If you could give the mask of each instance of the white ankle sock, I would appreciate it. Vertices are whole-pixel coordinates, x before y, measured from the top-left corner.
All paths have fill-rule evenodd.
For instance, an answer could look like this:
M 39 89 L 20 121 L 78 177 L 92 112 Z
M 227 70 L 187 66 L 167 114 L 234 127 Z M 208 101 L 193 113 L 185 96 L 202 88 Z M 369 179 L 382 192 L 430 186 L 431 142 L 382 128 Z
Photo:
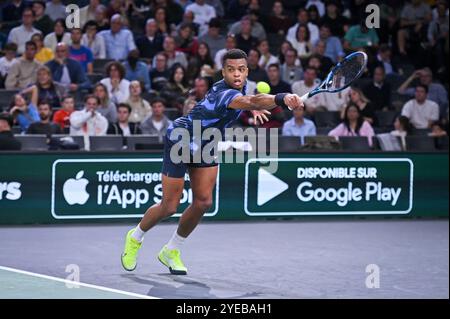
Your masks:
M 131 236 L 133 238 L 140 242 L 144 241 L 143 240 L 143 238 L 146 232 L 144 231 L 140 228 L 140 224 L 138 224 Z
M 167 245 L 167 248 L 171 250 L 175 249 L 179 249 L 184 242 L 186 238 L 183 237 L 179 235 L 178 234 L 176 229 L 174 233 L 172 236 Z

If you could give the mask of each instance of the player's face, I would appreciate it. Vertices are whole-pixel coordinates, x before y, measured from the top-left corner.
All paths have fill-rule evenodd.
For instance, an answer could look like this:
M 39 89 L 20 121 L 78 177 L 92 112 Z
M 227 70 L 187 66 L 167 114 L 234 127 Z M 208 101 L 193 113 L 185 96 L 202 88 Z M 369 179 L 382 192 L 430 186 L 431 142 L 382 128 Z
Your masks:
M 226 83 L 232 87 L 236 89 L 241 90 L 244 85 L 248 75 L 248 70 L 247 63 L 246 59 L 227 59 L 225 64 L 222 70 L 222 74 Z

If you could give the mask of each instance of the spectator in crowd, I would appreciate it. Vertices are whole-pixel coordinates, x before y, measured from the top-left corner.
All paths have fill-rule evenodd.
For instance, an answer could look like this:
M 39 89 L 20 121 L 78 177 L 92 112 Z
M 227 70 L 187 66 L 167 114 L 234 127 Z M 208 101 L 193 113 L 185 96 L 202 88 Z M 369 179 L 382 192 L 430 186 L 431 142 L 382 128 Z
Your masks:
M 394 122 L 394 130 L 390 132 L 391 135 L 399 137 L 401 142 L 402 148 L 404 150 L 406 150 L 406 141 L 405 137 L 412 134 L 412 127 L 408 117 L 404 116 L 397 116 Z
M 109 30 L 105 30 L 98 33 L 104 38 L 106 49 L 106 58 L 110 59 L 119 60 L 124 60 L 128 55 L 128 53 L 132 50 L 137 48 L 134 42 L 133 35 L 129 30 L 122 27 L 123 26 L 122 17 L 118 14 L 116 14 L 111 17 L 111 26 Z
M 251 49 L 248 53 L 248 79 L 255 82 L 263 81 L 267 82 L 268 79 L 266 71 L 258 65 L 261 55 L 257 49 Z
M 263 40 L 259 42 L 258 49 L 261 55 L 261 57 L 259 61 L 259 66 L 267 71 L 267 68 L 272 64 L 279 64 L 279 59 L 275 56 L 270 53 L 269 48 L 269 44 L 267 40 Z
M 259 21 L 258 23 L 258 15 L 259 13 L 254 11 L 250 11 L 248 15 L 243 17 L 241 20 L 234 23 L 230 27 L 228 32 L 232 34 L 241 34 L 242 32 L 242 21 L 248 19 L 250 22 L 250 30 L 251 30 L 250 34 L 252 37 L 257 39 L 257 42 L 261 41 L 267 38 L 267 36 L 265 30 L 263 26 Z
M 46 5 L 45 1 L 33 1 L 32 8 L 33 11 L 35 16 L 34 27 L 42 32 L 43 36 L 45 36 L 53 31 L 53 22 L 49 16 L 45 13 Z
M 171 13 L 167 15 L 167 23 L 176 25 L 178 24 L 182 21 L 184 8 L 183 7 L 180 3 L 176 3 L 179 1 L 169 0 L 159 0 L 161 1 L 156 1 L 154 5 L 156 6 L 155 11 L 155 15 L 151 10 L 150 13 L 151 17 L 156 15 L 156 10 L 160 8 L 164 9 L 166 13 Z M 193 2 L 189 1 L 189 4 Z M 188 5 L 187 3 L 185 7 Z
M 300 108 L 293 111 L 293 117 L 287 121 L 283 124 L 282 133 L 283 136 L 299 136 L 301 140 L 301 144 L 304 144 L 304 136 L 316 136 L 316 128 L 314 122 L 304 117 L 304 110 Z
M 61 0 L 52 0 L 47 2 L 45 13 L 54 21 L 58 19 L 65 19 L 66 17 L 66 8 L 64 4 L 63 4 Z
M 312 5 L 307 8 L 308 12 L 309 20 L 312 24 L 319 25 L 320 25 L 321 16 L 316 5 Z
M 238 48 L 239 48 L 248 54 L 249 54 L 250 49 L 257 47 L 258 39 L 250 34 L 252 30 L 251 27 L 251 20 L 249 16 L 245 16 L 241 19 L 240 24 L 240 33 L 236 34 L 236 43 Z
M 154 57 L 153 62 L 154 66 L 150 71 L 151 86 L 153 90 L 160 91 L 166 84 L 168 80 L 170 74 L 169 70 L 167 66 L 167 58 L 165 54 L 163 53 L 159 53 Z
M 84 6 L 85 7 L 80 8 L 80 25 L 83 26 L 89 21 L 95 21 L 95 17 L 96 11 L 99 6 L 101 1 L 99 0 L 90 0 L 88 5 Z
M 392 52 L 391 48 L 387 45 L 383 44 L 379 46 L 378 52 L 376 58 L 377 59 L 376 66 L 381 66 L 385 69 L 385 74 L 388 75 L 398 73 L 397 67 L 396 66 L 392 61 L 391 56 L 392 58 Z
M 54 113 L 53 118 L 53 122 L 61 127 L 61 129 L 65 131 L 65 130 L 70 128 L 70 116 L 75 109 L 75 101 L 74 97 L 70 95 L 65 95 L 61 100 L 61 109 L 58 110 Z
M 314 55 L 318 57 L 320 61 L 320 68 L 318 73 L 322 75 L 321 79 L 324 75 L 327 75 L 334 65 L 333 61 L 329 57 L 325 55 L 326 46 L 326 42 L 321 40 L 318 40 L 315 47 Z
M 448 47 L 449 27 L 448 6 L 448 2 L 440 0 L 436 4 L 436 14 L 433 18 L 428 27 L 427 34 L 427 38 L 430 45 L 434 53 L 435 59 L 436 57 L 437 73 L 443 73 L 446 69 L 446 60 L 445 56 L 448 55 Z
M 219 18 L 212 18 L 209 23 L 208 32 L 198 38 L 200 42 L 205 42 L 209 47 L 211 51 L 211 57 L 215 57 L 218 51 L 225 47 L 226 39 L 224 35 L 220 34 L 221 23 Z
M 368 122 L 372 125 L 376 125 L 375 108 L 374 104 L 365 96 L 363 92 L 360 88 L 356 86 L 352 86 L 350 92 L 350 102 L 358 106 L 360 113 L 364 120 Z M 343 119 L 344 114 L 342 114 Z
M 177 108 L 181 115 L 183 108 L 183 104 L 189 90 L 187 81 L 186 72 L 184 68 L 180 64 L 175 64 L 171 69 L 170 77 L 168 82 L 165 87 L 161 90 L 160 94 L 162 98 L 164 98 L 168 106 Z
M 204 99 L 206 95 L 206 94 L 210 87 L 210 83 L 207 78 L 203 77 L 199 77 L 195 79 L 193 92 L 195 101 L 198 102 Z
M 14 119 L 16 123 L 20 126 L 21 132 L 26 132 L 31 123 L 39 121 L 39 115 L 36 107 L 33 103 L 27 104 L 25 98 L 20 94 L 15 94 L 10 104 L 9 113 Z
M 185 116 L 195 107 L 196 103 L 196 101 L 195 100 L 191 98 L 187 98 L 184 103 L 183 106 L 183 111 L 182 115 Z
M 50 48 L 44 47 L 44 39 L 42 34 L 40 33 L 36 33 L 32 36 L 31 40 L 35 43 L 37 48 L 37 52 L 35 56 L 35 60 L 40 63 L 44 64 L 53 59 L 54 58 L 54 54 L 52 50 Z
M 139 61 L 140 56 L 140 52 L 136 49 L 130 51 L 128 55 L 127 59 L 123 64 L 125 71 L 125 77 L 129 82 L 136 80 L 144 84 L 145 91 L 151 91 L 151 84 L 149 74 L 149 70 L 147 65 L 145 62 Z
M 187 68 L 188 64 L 187 59 L 184 53 L 174 50 L 176 49 L 176 45 L 175 40 L 174 38 L 170 36 L 166 36 L 163 43 L 163 53 L 165 54 L 167 61 L 167 67 L 169 68 L 176 63 L 180 63 L 183 67 Z
M 430 128 L 432 123 L 439 119 L 439 106 L 434 102 L 428 99 L 427 98 L 428 91 L 428 87 L 422 84 L 416 84 L 415 98 L 410 100 L 403 106 L 402 110 L 401 115 L 408 117 L 413 127 L 417 129 L 423 129 Z
M 12 42 L 17 44 L 18 48 L 17 52 L 20 54 L 24 53 L 26 48 L 25 47 L 26 43 L 31 40 L 31 37 L 36 33 L 41 33 L 41 31 L 33 27 L 34 17 L 34 11 L 28 7 L 23 10 L 22 17 L 22 24 L 19 26 L 12 29 L 9 34 L 8 42 Z
M 140 128 L 138 124 L 129 121 L 130 116 L 131 112 L 131 106 L 125 103 L 120 103 L 117 107 L 117 112 L 118 116 L 117 121 L 118 122 L 110 123 L 107 131 L 107 134 L 126 136 L 134 135 L 142 133 Z
M 105 41 L 103 37 L 98 34 L 98 24 L 94 21 L 88 21 L 84 26 L 83 31 L 83 35 L 81 41 L 81 45 L 86 47 L 90 49 L 92 53 L 94 59 L 106 59 L 106 50 Z
M 87 47 L 81 44 L 82 37 L 83 35 L 81 29 L 73 28 L 71 31 L 71 40 L 72 44 L 69 48 L 69 57 L 79 62 L 83 68 L 84 72 L 88 74 L 93 74 L 93 63 L 94 57 L 92 51 Z
M 120 62 L 114 61 L 107 65 L 106 72 L 108 77 L 101 80 L 100 83 L 104 84 L 107 89 L 110 98 L 112 102 L 116 104 L 120 103 L 124 103 L 129 97 L 129 88 L 130 82 L 125 77 L 125 68 Z
M 6 78 L 5 84 L 5 88 L 9 90 L 21 90 L 34 83 L 36 80 L 37 69 L 42 65 L 34 60 L 37 48 L 35 43 L 31 41 L 28 41 L 25 46 L 26 49 L 24 54 L 22 57 L 18 58 L 17 62 L 11 65 L 9 72 Z
M 4 56 L 0 58 L 0 88 L 4 88 L 6 79 L 8 75 L 13 64 L 17 63 L 19 59 L 16 58 L 17 46 L 15 43 L 9 43 L 5 45 L 4 50 L 5 55 Z
M 378 45 L 379 39 L 375 29 L 371 28 L 369 29 L 366 25 L 365 19 L 359 23 L 361 24 L 351 26 L 344 36 L 344 48 L 349 51 L 354 51 L 361 50 L 365 47 L 377 47 Z
M 222 17 L 225 15 L 225 11 L 224 7 L 223 2 L 222 0 L 205 0 L 206 4 L 208 4 L 212 6 L 215 10 L 216 14 L 218 17 Z
M 345 109 L 343 121 L 335 128 L 328 133 L 329 136 L 333 136 L 337 138 L 341 136 L 367 136 L 369 145 L 372 146 L 372 137 L 375 135 L 372 127 L 369 122 L 365 121 L 361 113 L 361 112 L 356 104 L 350 103 Z
M 8 22 L 17 22 L 22 19 L 23 11 L 27 8 L 29 8 L 31 4 L 30 1 L 22 0 L 12 0 L 2 5 L 2 15 L 3 21 Z
M 314 24 L 309 21 L 309 14 L 307 10 L 303 8 L 300 8 L 297 15 L 297 23 L 289 29 L 286 38 L 289 41 L 293 41 L 296 37 L 297 30 L 299 25 L 301 24 L 303 25 L 307 25 L 309 30 L 311 44 L 312 42 L 314 45 L 319 38 L 319 28 Z
M 438 121 L 436 121 L 431 124 L 431 131 L 428 135 L 432 137 L 443 137 L 448 135 L 446 130 L 445 129 L 444 124 Z
M 191 4 L 186 7 L 185 11 L 190 11 L 194 13 L 194 22 L 199 25 L 199 34 L 201 35 L 207 32 L 208 26 L 209 21 L 217 16 L 216 12 L 213 6 L 211 6 L 205 3 L 205 0 L 195 0 L 195 2 Z
M 279 64 L 275 63 L 274 63 L 270 65 L 269 66 L 267 70 L 268 79 L 268 83 L 270 86 L 270 94 L 277 95 L 275 94 L 282 93 L 291 93 L 291 85 L 281 79 L 280 69 Z
M 305 61 L 306 67 L 309 67 L 314 68 L 318 71 L 317 74 L 318 79 L 322 80 L 325 79 L 328 74 L 329 73 L 322 72 L 322 69 L 321 60 L 319 56 L 315 54 L 313 54 Z
M 164 113 L 165 109 L 165 101 L 159 98 L 155 98 L 151 103 L 152 113 L 143 120 L 140 125 L 140 128 L 143 134 L 153 135 L 157 135 L 161 138 L 165 135 L 170 124 L 172 123 L 167 117 Z
M 55 53 L 55 58 L 47 63 L 46 66 L 48 66 L 52 73 L 52 77 L 54 81 L 56 81 L 65 86 L 67 91 L 74 92 L 78 90 L 89 89 L 91 85 L 89 80 L 86 75 L 80 63 L 73 59 L 69 58 L 69 50 L 68 46 L 64 43 L 59 43 L 56 48 Z
M 298 56 L 299 57 L 301 61 L 305 61 L 312 53 L 313 51 L 313 47 L 311 42 L 310 39 L 309 29 L 308 29 L 307 25 L 299 24 L 299 25 L 296 32 L 296 36 L 293 40 L 292 38 L 291 41 L 293 48 L 297 50 Z
M 164 37 L 171 34 L 172 30 L 172 26 L 169 24 L 167 16 L 167 12 L 165 8 L 163 7 L 157 7 L 154 12 L 154 18 L 157 25 L 157 32 L 163 35 Z
M 126 15 L 127 8 L 124 1 L 122 0 L 110 0 L 107 7 L 107 12 L 106 12 L 108 20 L 109 19 L 111 19 L 111 17 L 117 14 L 123 16 L 125 19 Z
M 331 35 L 330 27 L 329 26 L 324 24 L 320 27 L 319 38 L 320 40 L 324 41 L 324 42 L 326 46 L 325 50 L 324 55 L 328 57 L 332 60 L 333 64 L 341 60 L 345 55 L 345 54 L 342 47 L 340 39 Z
M 65 43 L 66 45 L 70 45 L 71 43 L 71 37 L 70 33 L 66 32 L 65 31 L 65 20 L 63 19 L 59 19 L 55 21 L 53 28 L 53 32 L 46 35 L 44 39 L 44 46 L 51 49 L 54 53 L 55 51 L 58 43 Z
M 51 122 L 52 108 L 50 104 L 47 100 L 41 100 L 38 104 L 38 110 L 40 121 L 31 123 L 26 132 L 26 134 L 44 134 L 49 137 L 54 134 L 61 134 L 62 132 L 61 127 L 56 124 Z
M 419 83 L 427 87 L 427 99 L 431 100 L 439 105 L 439 113 L 442 118 L 446 113 L 449 105 L 448 98 L 448 94 L 443 85 L 439 83 L 433 82 L 433 76 L 432 71 L 428 68 L 423 68 L 412 73 L 410 77 L 405 80 L 397 90 L 399 94 L 403 94 L 411 97 L 415 95 L 417 90 L 412 87 L 408 88 L 414 79 L 419 79 Z
M 162 34 L 158 30 L 156 22 L 153 18 L 147 20 L 145 28 L 145 35 L 141 36 L 136 39 L 136 44 L 138 49 L 141 54 L 142 58 L 149 59 L 150 62 L 157 53 L 163 50 L 163 38 Z
M 227 16 L 233 20 L 237 20 L 241 19 L 245 14 L 246 16 L 249 6 L 249 0 L 231 0 L 228 2 L 227 11 Z
M 207 44 L 203 42 L 199 44 L 197 51 L 193 57 L 189 61 L 189 66 L 187 71 L 188 79 L 192 80 L 199 76 L 212 78 L 215 73 L 214 61 L 211 57 L 209 48 Z
M 65 88 L 61 85 L 53 81 L 52 76 L 50 69 L 46 66 L 40 66 L 37 70 L 37 79 L 36 83 L 29 87 L 24 90 L 20 93 L 25 95 L 31 93 L 31 103 L 34 105 L 38 105 L 38 101 L 44 100 L 46 103 L 50 103 L 51 108 L 60 108 L 60 98 L 65 94 Z
M 214 58 L 215 65 L 217 70 L 223 69 L 222 68 L 222 59 L 224 55 L 227 51 L 232 49 L 237 48 L 236 36 L 229 34 L 226 38 L 225 44 L 225 48 L 218 50 Z
M 317 78 L 317 70 L 309 67 L 305 69 L 304 76 L 304 80 L 297 81 L 292 84 L 292 93 L 302 96 L 316 87 L 321 82 Z M 326 109 L 326 101 L 323 94 L 317 94 L 305 101 L 304 103 L 307 113 L 313 114 L 316 110 L 322 110 Z
M 271 33 L 277 33 L 283 36 L 287 33 L 290 26 L 292 26 L 293 22 L 290 16 L 285 12 L 282 1 L 275 1 L 273 4 L 272 10 L 269 14 L 264 25 L 267 31 Z
M 21 149 L 21 143 L 14 136 L 11 130 L 11 129 L 13 125 L 13 120 L 11 116 L 7 113 L 0 113 L 0 151 L 19 150 Z
M 367 98 L 373 102 L 376 111 L 382 111 L 380 110 L 386 111 L 392 109 L 391 102 L 391 88 L 389 84 L 385 80 L 385 72 L 383 66 L 379 66 L 375 68 L 372 81 L 363 88 L 363 91 Z
M 129 98 L 126 102 L 131 108 L 130 116 L 129 121 L 133 123 L 138 123 L 151 114 L 152 110 L 150 104 L 146 100 L 142 98 L 141 93 L 142 95 L 142 86 L 140 82 L 136 81 L 131 81 L 130 86 L 130 94 Z
M 397 43 L 400 54 L 406 56 L 407 54 L 407 49 L 408 39 L 418 43 L 423 42 L 426 36 L 426 28 L 432 17 L 429 4 L 421 0 L 411 0 L 411 3 L 405 3 L 400 15 L 400 28 L 397 35 Z
M 343 113 L 343 110 L 348 103 L 350 103 L 350 93 L 351 89 L 352 88 L 348 87 L 343 90 L 339 92 L 335 93 L 326 93 L 328 92 L 322 93 L 322 94 L 325 101 L 325 109 L 323 110 L 330 111 L 330 112 L 337 111 Z
M 305 6 L 305 8 L 309 10 L 310 8 L 314 6 L 319 16 L 322 17 L 325 15 L 325 6 L 324 1 L 320 0 L 308 0 Z
M 101 83 L 97 83 L 94 87 L 93 91 L 93 95 L 98 98 L 99 104 L 97 108 L 97 112 L 104 116 L 110 123 L 117 121 L 117 113 L 116 104 L 112 101 L 111 101 L 109 93 L 105 85 Z
M 182 22 L 178 25 L 185 24 L 189 24 L 195 35 L 198 36 L 199 34 L 199 26 L 198 24 L 194 22 L 194 13 L 191 11 L 186 11 L 183 15 L 183 17 Z M 203 33 L 202 35 L 204 35 Z
M 337 1 L 333 0 L 326 3 L 326 13 L 321 20 L 321 24 L 325 24 L 329 25 L 331 30 L 332 36 L 335 36 L 339 38 L 343 38 L 349 27 L 350 20 L 346 17 L 340 13 L 340 9 L 338 5 Z
M 292 48 L 288 48 L 284 56 L 284 63 L 281 65 L 280 70 L 282 80 L 292 85 L 294 82 L 299 81 L 303 78 L 303 69 L 300 63 L 297 63 L 298 59 L 297 58 L 298 55 L 296 50 Z
M 106 118 L 97 111 L 99 104 L 99 99 L 92 95 L 87 95 L 85 98 L 85 105 L 83 110 L 78 111 L 74 111 L 70 116 L 70 135 L 97 136 L 105 135 L 107 131 L 108 127 L 108 122 Z
M 110 25 L 109 20 L 107 14 L 107 7 L 102 4 L 98 6 L 95 12 L 95 22 L 97 23 L 98 27 L 98 32 L 105 31 L 110 29 Z
M 188 57 L 195 55 L 197 51 L 199 43 L 196 37 L 190 24 L 186 23 L 183 23 L 179 26 L 176 37 L 174 38 L 176 46 L 176 51 L 184 53 Z

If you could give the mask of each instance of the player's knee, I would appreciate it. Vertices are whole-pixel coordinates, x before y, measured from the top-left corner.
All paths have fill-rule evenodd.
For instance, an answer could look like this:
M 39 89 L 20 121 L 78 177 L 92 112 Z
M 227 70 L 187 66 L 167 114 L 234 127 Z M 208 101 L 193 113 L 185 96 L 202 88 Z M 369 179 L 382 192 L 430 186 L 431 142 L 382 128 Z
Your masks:
M 205 198 L 198 198 L 194 199 L 194 203 L 193 204 L 201 210 L 203 211 L 207 211 L 212 205 L 213 203 L 212 198 L 207 197 Z

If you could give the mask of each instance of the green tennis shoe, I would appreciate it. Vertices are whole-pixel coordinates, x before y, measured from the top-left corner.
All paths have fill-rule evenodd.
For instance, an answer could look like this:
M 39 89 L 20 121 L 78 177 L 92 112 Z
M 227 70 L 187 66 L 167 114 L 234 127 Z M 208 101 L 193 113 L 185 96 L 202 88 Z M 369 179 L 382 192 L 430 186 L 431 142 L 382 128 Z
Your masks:
M 137 258 L 138 252 L 142 245 L 143 244 L 132 237 L 131 236 L 135 229 L 131 229 L 127 234 L 126 238 L 124 251 L 122 255 L 121 256 L 121 260 L 123 268 L 128 271 L 132 271 L 136 268 L 137 262 Z
M 187 269 L 183 263 L 180 257 L 180 250 L 176 249 L 171 250 L 166 247 L 168 246 L 164 246 L 158 255 L 158 260 L 167 267 L 168 267 L 171 274 L 178 275 L 186 275 L 187 273 Z

